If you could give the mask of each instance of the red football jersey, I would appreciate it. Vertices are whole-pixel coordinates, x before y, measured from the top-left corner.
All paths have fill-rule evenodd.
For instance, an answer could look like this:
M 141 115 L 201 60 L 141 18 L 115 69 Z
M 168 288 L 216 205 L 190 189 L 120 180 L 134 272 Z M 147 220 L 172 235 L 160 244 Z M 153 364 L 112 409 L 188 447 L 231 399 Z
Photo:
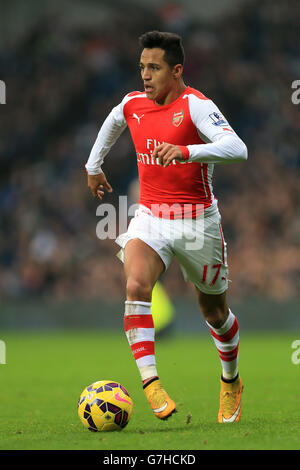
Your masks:
M 161 206 L 165 204 L 175 207 L 174 203 L 182 205 L 187 204 L 203 204 L 205 208 L 212 204 L 212 196 L 208 179 L 207 164 L 188 162 L 181 163 L 175 160 L 166 168 L 159 165 L 158 160 L 151 157 L 155 147 L 165 142 L 171 144 L 184 146 L 204 143 L 191 119 L 187 94 L 191 91 L 188 87 L 175 101 L 167 105 L 161 106 L 148 99 L 144 93 L 135 93 L 127 95 L 131 99 L 126 102 L 123 109 L 124 116 L 129 127 L 136 151 L 140 185 L 140 203 L 152 210 L 156 216 L 164 214 L 155 214 L 157 205 Z M 198 97 L 202 100 L 207 99 L 198 92 Z
M 176 100 L 169 104 L 161 106 L 148 99 L 145 92 L 133 92 L 126 95 L 122 102 L 113 109 L 101 128 L 86 167 L 91 174 L 99 173 L 104 157 L 124 129 L 128 125 L 136 151 L 140 185 L 140 203 L 150 209 L 154 215 L 171 217 L 195 217 L 202 210 L 211 206 L 215 200 L 212 187 L 212 177 L 214 164 L 197 161 L 193 161 L 199 151 L 199 146 L 219 140 L 225 134 L 236 135 L 227 121 L 213 102 L 198 91 L 188 86 Z M 168 143 L 185 147 L 188 159 L 182 162 L 173 160 L 171 164 L 165 168 L 159 165 L 158 160 L 152 157 L 154 148 L 163 143 Z

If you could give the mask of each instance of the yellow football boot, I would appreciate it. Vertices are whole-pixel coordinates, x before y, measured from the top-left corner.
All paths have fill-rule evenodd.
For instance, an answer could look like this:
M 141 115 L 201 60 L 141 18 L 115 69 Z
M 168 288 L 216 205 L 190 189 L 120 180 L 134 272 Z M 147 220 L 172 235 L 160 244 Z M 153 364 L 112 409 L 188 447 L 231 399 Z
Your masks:
M 157 378 L 143 386 L 144 390 L 147 399 L 150 405 L 155 416 L 160 419 L 164 420 L 170 417 L 176 410 L 176 405 L 172 399 L 168 395 L 162 386 L 159 379 Z
M 239 377 L 232 383 L 228 383 L 224 382 L 221 377 L 220 405 L 218 416 L 218 423 L 228 423 L 239 422 L 241 415 L 241 398 L 243 387 L 242 381 Z

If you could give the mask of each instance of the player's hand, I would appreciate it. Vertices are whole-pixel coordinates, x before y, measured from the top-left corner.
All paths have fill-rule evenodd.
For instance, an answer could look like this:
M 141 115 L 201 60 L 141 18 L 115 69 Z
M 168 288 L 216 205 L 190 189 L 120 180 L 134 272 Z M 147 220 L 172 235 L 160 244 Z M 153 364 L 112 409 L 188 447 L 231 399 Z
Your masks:
M 98 197 L 101 201 L 104 195 L 104 189 L 109 192 L 111 193 L 113 190 L 111 186 L 108 182 L 104 173 L 103 172 L 97 175 L 88 175 L 88 186 L 90 189 L 94 197 Z
M 160 145 L 156 147 L 155 146 L 152 156 L 155 158 L 159 157 L 158 158 L 159 164 L 164 167 L 166 167 L 174 160 L 183 161 L 183 156 L 180 147 L 171 144 L 165 143 L 164 143 Z

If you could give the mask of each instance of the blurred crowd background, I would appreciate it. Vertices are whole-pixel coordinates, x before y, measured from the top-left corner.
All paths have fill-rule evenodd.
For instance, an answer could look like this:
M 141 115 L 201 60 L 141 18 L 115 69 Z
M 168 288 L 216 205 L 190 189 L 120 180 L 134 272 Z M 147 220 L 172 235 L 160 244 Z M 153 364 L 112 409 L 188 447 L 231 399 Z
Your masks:
M 300 121 L 299 116 L 300 106 L 292 103 L 292 82 L 300 77 L 299 44 L 300 5 L 298 0 L 249 0 L 209 21 L 185 8 L 183 2 L 155 2 L 154 9 L 142 1 L 133 9 L 109 6 L 106 1 L 105 21 L 100 25 L 77 21 L 73 24 L 68 21 L 68 11 L 42 15 L 0 46 L 0 79 L 5 81 L 7 89 L 7 105 L 1 105 L 0 148 L 0 225 L 0 299 L 50 298 L 60 300 L 71 298 L 89 299 L 101 297 L 116 300 L 125 298 L 122 268 L 116 256 L 118 248 L 113 240 L 99 240 L 96 235 L 98 201 L 93 198 L 87 187 L 87 180 L 84 166 L 102 122 L 110 111 L 128 92 L 143 89 L 138 67 L 140 51 L 137 38 L 145 31 L 156 29 L 182 34 L 186 53 L 184 81 L 213 99 L 248 146 L 248 163 L 215 166 L 214 189 L 222 215 L 223 230 L 228 243 L 228 258 L 230 269 L 230 296 L 236 299 L 258 296 L 281 300 L 299 297 L 300 281 Z M 117 205 L 119 195 L 126 195 L 137 174 L 134 148 L 127 129 L 106 158 L 104 170 L 115 191 L 104 200 Z M 192 286 L 186 285 L 175 261 L 162 279 L 171 298 L 194 295 Z M 101 0 L 97 5 L 101 13 Z

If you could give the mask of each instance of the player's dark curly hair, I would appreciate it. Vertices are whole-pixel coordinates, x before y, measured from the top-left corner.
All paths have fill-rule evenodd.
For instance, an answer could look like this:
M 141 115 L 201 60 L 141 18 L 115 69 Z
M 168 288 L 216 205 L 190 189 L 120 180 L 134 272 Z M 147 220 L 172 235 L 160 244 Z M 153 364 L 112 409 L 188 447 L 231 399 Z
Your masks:
M 184 65 L 185 55 L 181 37 L 175 33 L 155 31 L 151 31 L 145 33 L 139 37 L 139 42 L 142 47 L 151 49 L 154 48 L 160 48 L 165 51 L 164 60 L 168 63 L 171 68 L 178 64 Z

